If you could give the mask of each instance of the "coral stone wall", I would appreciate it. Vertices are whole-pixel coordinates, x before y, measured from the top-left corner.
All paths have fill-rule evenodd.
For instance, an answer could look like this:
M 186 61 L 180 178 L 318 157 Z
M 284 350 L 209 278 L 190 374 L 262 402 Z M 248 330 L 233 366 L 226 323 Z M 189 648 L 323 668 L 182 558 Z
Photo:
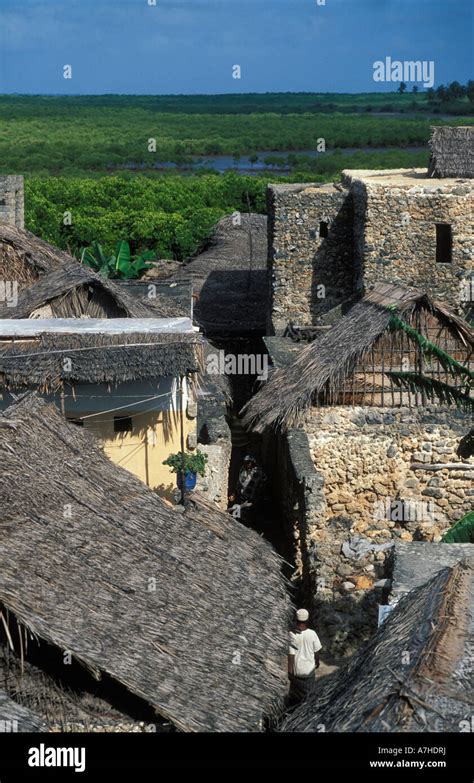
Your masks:
M 431 407 L 422 409 L 340 408 L 313 410 L 305 427 L 316 472 L 322 480 L 322 503 L 306 522 L 308 560 L 306 564 L 312 575 L 315 609 L 326 638 L 326 647 L 337 656 L 351 653 L 375 630 L 377 622 L 377 604 L 383 601 L 389 588 L 387 561 L 394 541 L 439 541 L 443 532 L 473 507 L 474 494 L 472 462 L 463 462 L 454 454 L 460 439 L 471 426 L 469 416 L 453 410 Z M 447 467 L 433 470 L 434 465 Z
M 219 443 L 211 444 L 198 444 L 198 449 L 208 456 L 208 462 L 206 468 L 206 472 L 203 478 L 199 477 L 197 490 L 206 498 L 214 503 L 222 510 L 226 510 L 228 506 L 228 481 L 232 447 L 230 439 L 222 439 Z
M 466 283 L 474 274 L 474 184 L 470 181 L 450 181 L 448 185 L 440 181 L 413 178 L 409 185 L 401 183 L 378 184 L 374 178 L 357 179 L 354 171 L 354 178 L 346 174 L 343 181 L 351 190 L 354 201 L 354 221 L 357 287 L 369 286 L 382 278 L 421 289 L 461 310 L 466 304 Z M 452 225 L 452 261 L 448 263 L 436 263 L 436 223 Z
M 472 180 L 431 180 L 422 170 L 368 171 L 343 171 L 342 185 L 277 185 L 268 187 L 269 266 L 272 272 L 273 299 L 272 306 L 273 324 L 277 332 L 290 321 L 303 325 L 315 324 L 320 316 L 357 291 L 383 280 L 420 288 L 463 312 L 474 298 L 474 184 Z M 436 262 L 436 224 L 450 224 L 452 234 L 452 261 L 447 263 Z M 328 237 L 320 236 L 321 222 L 328 225 Z
M 268 187 L 268 199 L 269 265 L 272 271 L 273 289 L 272 318 L 274 327 L 277 331 L 291 321 L 306 325 L 315 323 L 319 314 L 327 311 L 351 294 L 353 288 L 354 268 L 353 255 L 352 202 L 346 190 L 332 185 L 309 184 L 305 185 L 277 185 Z M 320 236 L 322 223 L 327 224 L 327 237 Z

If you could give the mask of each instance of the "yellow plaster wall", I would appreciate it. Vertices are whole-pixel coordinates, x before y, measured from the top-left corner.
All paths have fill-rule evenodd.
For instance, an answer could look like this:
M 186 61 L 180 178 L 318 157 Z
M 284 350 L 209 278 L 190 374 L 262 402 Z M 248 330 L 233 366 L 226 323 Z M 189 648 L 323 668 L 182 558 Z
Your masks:
M 132 415 L 132 432 L 115 433 L 113 420 L 107 412 L 85 420 L 85 428 L 93 431 L 100 440 L 108 457 L 115 463 L 126 469 L 146 483 L 161 496 L 171 500 L 173 491 L 176 486 L 176 475 L 171 473 L 168 467 L 162 464 L 168 456 L 181 450 L 180 411 L 154 411 L 153 412 L 137 413 Z M 186 442 L 188 434 L 196 433 L 197 425 L 196 418 L 191 419 L 184 411 L 183 424 L 185 450 L 188 450 Z

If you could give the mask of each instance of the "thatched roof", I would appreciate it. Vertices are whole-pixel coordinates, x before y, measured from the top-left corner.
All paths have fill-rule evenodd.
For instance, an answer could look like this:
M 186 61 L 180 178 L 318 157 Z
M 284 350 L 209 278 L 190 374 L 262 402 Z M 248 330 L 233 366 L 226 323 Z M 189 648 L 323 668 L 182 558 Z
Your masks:
M 70 257 L 66 257 L 56 268 L 33 282 L 25 288 L 20 288 L 17 305 L 13 307 L 5 303 L 0 305 L 0 319 L 10 318 L 53 317 L 65 318 L 70 317 L 110 318 L 125 317 L 176 317 L 183 314 L 183 309 L 178 303 L 158 292 L 152 300 L 130 294 L 126 287 L 105 278 L 82 265 Z
M 442 570 L 431 580 L 403 597 L 370 641 L 358 651 L 344 668 L 316 684 L 312 695 L 283 721 L 281 731 L 316 732 L 322 723 L 326 732 L 405 732 L 409 731 L 460 732 L 460 720 L 469 720 L 474 696 L 472 676 L 472 644 L 473 640 L 472 611 L 474 565 L 473 560 Z M 408 650 L 410 659 L 402 657 Z
M 178 274 L 175 280 L 146 279 L 134 280 L 114 280 L 114 284 L 125 290 L 131 297 L 141 301 L 154 310 L 155 317 L 159 317 L 164 305 L 169 306 L 170 302 L 174 307 L 173 315 L 192 318 L 193 314 L 193 289 L 191 280 L 181 280 Z
M 456 127 L 444 126 L 436 126 L 432 128 L 432 133 L 429 145 L 431 149 L 431 156 L 428 171 L 428 177 L 447 178 L 474 178 L 474 126 L 460 126 Z
M 216 223 L 208 248 L 186 263 L 176 276 L 178 280 L 187 279 L 192 281 L 196 300 L 194 310 L 195 320 L 207 334 L 254 332 L 265 333 L 267 329 L 267 319 L 269 295 L 269 275 L 267 267 L 267 218 L 263 215 L 253 213 L 240 215 L 240 225 L 236 225 L 232 215 L 226 216 Z
M 157 719 L 152 708 L 126 692 L 112 680 L 97 682 L 86 669 L 73 660 L 66 668 L 63 664 L 63 652 L 37 639 L 20 625 L 13 626 L 10 618 L 9 627 L 16 649 L 12 651 L 9 641 L 4 633 L 5 644 L 1 644 L 4 627 L 0 628 L 0 689 L 16 704 L 32 712 L 53 731 L 94 730 L 119 729 L 126 726 L 128 730 L 143 730 L 145 726 L 139 727 L 140 720 L 153 723 L 157 731 L 170 728 L 168 722 Z M 21 633 L 23 638 L 23 649 L 17 642 Z
M 302 349 L 294 362 L 273 372 L 269 380 L 244 408 L 244 423 L 260 432 L 270 426 L 290 426 L 297 423 L 324 390 L 340 388 L 343 379 L 349 375 L 377 341 L 388 330 L 392 312 L 387 307 L 395 305 L 403 318 L 410 319 L 416 310 L 423 309 L 430 311 L 448 329 L 455 339 L 469 350 L 474 346 L 473 331 L 465 321 L 453 313 L 441 303 L 433 300 L 423 292 L 410 290 L 402 286 L 389 283 L 377 283 L 373 289 L 353 305 L 349 310 L 333 327 L 314 342 Z
M 50 272 L 71 261 L 71 256 L 67 253 L 58 249 L 26 230 L 8 224 L 0 223 L 0 279 L 11 280 L 17 280 L 21 283 L 29 283 Z
M 143 483 L 107 459 L 92 435 L 62 419 L 56 408 L 30 393 L 0 416 L 0 458 L 2 466 L 0 540 L 0 601 L 17 620 L 40 638 L 70 652 L 99 676 L 104 671 L 151 705 L 182 730 L 244 731 L 258 729 L 261 717 L 286 690 L 284 659 L 290 605 L 278 555 L 261 537 L 196 496 L 185 512 L 168 506 Z
M 0 384 L 13 388 L 37 386 L 43 389 L 55 390 L 64 383 L 121 383 L 132 380 L 143 380 L 168 376 L 175 377 L 200 370 L 202 362 L 202 337 L 196 333 L 146 333 L 134 332 L 121 334 L 79 333 L 72 334 L 44 333 L 29 339 L 20 336 L 16 338 L 2 337 L 0 322 Z M 65 356 L 71 360 L 70 365 L 64 362 Z
M 17 731 L 22 732 L 30 732 L 45 731 L 47 727 L 41 718 L 25 707 L 18 704 L 10 699 L 4 691 L 0 689 L 0 733 Z

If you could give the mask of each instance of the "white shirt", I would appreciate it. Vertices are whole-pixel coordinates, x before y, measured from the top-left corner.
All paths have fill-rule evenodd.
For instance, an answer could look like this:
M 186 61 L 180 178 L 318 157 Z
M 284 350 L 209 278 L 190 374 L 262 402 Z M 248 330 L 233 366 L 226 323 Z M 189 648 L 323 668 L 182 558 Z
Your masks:
M 315 654 L 323 648 L 315 631 L 308 628 L 301 632 L 290 632 L 290 639 L 289 654 L 295 656 L 294 665 L 294 674 L 297 676 L 308 676 L 315 668 Z

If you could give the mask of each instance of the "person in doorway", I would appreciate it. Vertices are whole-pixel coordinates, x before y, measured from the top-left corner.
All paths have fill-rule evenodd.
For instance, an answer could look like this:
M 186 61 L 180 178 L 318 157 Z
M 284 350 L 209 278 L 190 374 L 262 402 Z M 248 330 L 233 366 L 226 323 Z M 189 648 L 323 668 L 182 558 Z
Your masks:
M 234 518 L 239 520 L 244 525 L 251 524 L 259 510 L 263 501 L 263 489 L 267 479 L 263 471 L 258 465 L 257 460 L 250 455 L 245 455 L 239 474 L 237 485 L 235 493 L 229 496 L 229 506 L 228 510 Z
M 290 706 L 298 704 L 306 698 L 314 685 L 316 670 L 320 665 L 319 652 L 322 648 L 318 635 L 308 626 L 309 612 L 305 609 L 299 609 L 296 613 L 297 622 L 295 631 L 290 633 L 290 641 L 288 657 L 288 677 L 290 681 L 289 702 Z
M 264 484 L 266 480 L 266 476 L 258 464 L 256 459 L 250 455 L 245 455 L 239 474 L 236 495 L 237 502 L 242 503 L 250 503 L 255 504 L 261 497 Z

